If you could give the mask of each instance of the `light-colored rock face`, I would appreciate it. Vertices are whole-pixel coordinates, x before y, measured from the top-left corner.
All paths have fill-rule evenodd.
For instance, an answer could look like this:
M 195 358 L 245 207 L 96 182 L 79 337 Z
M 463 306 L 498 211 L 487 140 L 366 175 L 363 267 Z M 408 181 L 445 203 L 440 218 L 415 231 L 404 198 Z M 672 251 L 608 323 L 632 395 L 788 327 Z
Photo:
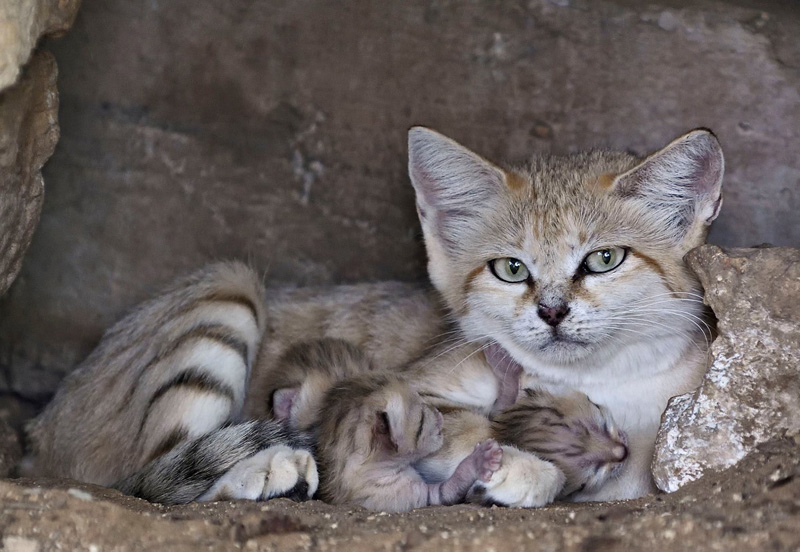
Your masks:
M 75 17 L 80 0 L 3 0 L 0 4 L 0 91 L 12 85 L 17 79 L 25 63 L 29 60 L 31 53 L 42 35 L 65 32 L 71 25 Z
M 706 300 L 718 317 L 718 336 L 712 347 L 713 363 L 697 392 L 674 398 L 664 416 L 656 447 L 653 470 L 658 487 L 670 492 L 710 471 L 727 468 L 740 460 L 758 444 L 784 433 L 794 435 L 800 433 L 800 250 L 788 248 L 738 249 L 724 252 L 716 246 L 704 246 L 690 253 L 688 261 L 700 278 L 706 291 Z
M 13 87 L 0 94 L 0 294 L 4 293 L 13 281 L 20 269 L 23 257 L 38 222 L 44 195 L 44 184 L 40 169 L 53 152 L 59 136 L 58 121 L 58 95 L 56 87 L 57 68 L 53 56 L 45 52 L 39 52 L 25 69 L 19 82 Z

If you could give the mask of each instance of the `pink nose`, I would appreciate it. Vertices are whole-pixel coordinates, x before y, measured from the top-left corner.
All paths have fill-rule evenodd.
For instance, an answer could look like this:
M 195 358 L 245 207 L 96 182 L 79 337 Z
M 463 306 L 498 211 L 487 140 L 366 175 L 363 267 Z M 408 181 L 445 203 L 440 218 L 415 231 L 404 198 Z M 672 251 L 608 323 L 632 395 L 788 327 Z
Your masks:
M 553 307 L 547 306 L 540 302 L 537 309 L 538 316 L 549 325 L 554 327 L 561 323 L 565 317 L 566 317 L 570 310 L 566 303 Z

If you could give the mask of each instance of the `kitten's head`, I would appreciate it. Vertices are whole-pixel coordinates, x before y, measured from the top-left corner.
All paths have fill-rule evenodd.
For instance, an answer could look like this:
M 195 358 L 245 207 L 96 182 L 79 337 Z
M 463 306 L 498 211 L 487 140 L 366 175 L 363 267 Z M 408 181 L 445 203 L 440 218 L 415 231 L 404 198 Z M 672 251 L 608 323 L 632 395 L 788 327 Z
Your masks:
M 364 411 L 367 419 L 371 419 L 373 449 L 377 454 L 405 460 L 410 463 L 420 459 L 440 449 L 443 443 L 442 429 L 443 425 L 443 417 L 438 410 L 424 403 L 418 394 L 404 381 L 393 381 L 379 389 L 365 400 Z
M 520 360 L 567 366 L 602 361 L 617 345 L 694 332 L 701 306 L 698 283 L 683 261 L 684 254 L 704 241 L 710 222 L 719 214 L 724 159 L 715 135 L 705 130 L 692 131 L 643 160 L 628 154 L 598 151 L 565 157 L 537 157 L 525 169 L 503 170 L 448 138 L 428 129 L 414 126 L 409 133 L 409 168 L 428 252 L 430 276 L 470 340 L 496 340 Z

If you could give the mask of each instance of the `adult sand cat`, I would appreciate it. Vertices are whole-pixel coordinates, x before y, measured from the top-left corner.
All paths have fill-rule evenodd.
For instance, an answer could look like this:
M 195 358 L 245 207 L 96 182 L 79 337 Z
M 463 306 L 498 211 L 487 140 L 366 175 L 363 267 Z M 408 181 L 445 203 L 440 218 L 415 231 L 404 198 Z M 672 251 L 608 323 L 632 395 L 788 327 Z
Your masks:
M 704 130 L 690 132 L 644 160 L 623 153 L 595 152 L 565 157 L 540 157 L 521 169 L 503 170 L 438 133 L 417 126 L 409 133 L 409 166 L 428 253 L 430 277 L 446 308 L 441 307 L 436 293 L 394 283 L 271 292 L 266 295 L 255 273 L 239 264 L 215 265 L 181 282 L 166 294 L 142 306 L 107 332 L 97 349 L 65 382 L 48 408 L 30 427 L 34 471 L 109 485 L 127 477 L 165 502 L 215 498 L 214 489 L 225 487 L 219 496 L 268 497 L 304 490 L 311 495 L 317 477 L 302 446 L 289 439 L 279 440 L 281 454 L 271 454 L 267 436 L 257 434 L 260 426 L 229 424 L 266 415 L 270 369 L 291 343 L 326 337 L 345 339 L 363 348 L 378 365 L 388 368 L 407 365 L 432 384 L 430 396 L 439 408 L 455 405 L 454 415 L 445 414 L 444 446 L 419 467 L 430 479 L 446 480 L 477 443 L 497 433 L 485 415 L 497 399 L 496 378 L 468 387 L 452 384 L 454 371 L 487 369 L 484 346 L 509 357 L 538 387 L 558 392 L 565 388 L 582 392 L 606 407 L 627 434 L 630 457 L 616 479 L 578 498 L 624 498 L 642 495 L 652 489 L 649 466 L 660 416 L 670 397 L 690 390 L 700 381 L 707 353 L 699 283 L 681 260 L 688 250 L 702 243 L 721 203 L 722 153 L 715 136 Z M 476 483 L 488 501 L 517 506 L 538 506 L 555 498 L 565 478 L 553 465 L 508 444 L 503 446 L 502 465 L 489 481 Z M 185 489 L 197 489 L 196 471 L 220 456 L 235 458 L 229 447 L 245 449 L 266 448 L 237 461 L 220 479 L 226 484 L 187 496 Z M 455 339 L 454 346 L 425 351 L 446 332 Z M 195 470 L 175 469 L 176 461 Z

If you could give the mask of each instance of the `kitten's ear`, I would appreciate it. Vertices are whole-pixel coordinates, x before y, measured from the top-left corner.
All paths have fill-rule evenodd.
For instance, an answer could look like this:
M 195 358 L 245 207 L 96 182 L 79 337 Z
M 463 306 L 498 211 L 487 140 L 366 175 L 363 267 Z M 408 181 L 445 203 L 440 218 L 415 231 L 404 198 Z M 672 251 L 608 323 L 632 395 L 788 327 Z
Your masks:
M 397 453 L 398 447 L 398 442 L 396 436 L 396 428 L 393 429 L 391 420 L 387 411 L 380 411 L 376 413 L 375 420 L 375 431 L 376 437 L 382 447 L 390 450 Z
M 294 402 L 299 392 L 299 388 L 285 388 L 274 391 L 272 399 L 272 408 L 274 417 L 280 421 L 285 421 L 289 419 Z
M 425 231 L 427 241 L 433 238 L 440 241 L 448 251 L 457 248 L 474 224 L 474 220 L 483 209 L 491 208 L 494 201 L 507 185 L 507 176 L 505 172 L 458 143 L 432 130 L 422 127 L 411 127 L 408 137 L 409 157 L 409 175 L 415 190 L 419 217 Z
M 686 134 L 650 156 L 637 166 L 616 178 L 611 189 L 621 197 L 641 200 L 661 221 L 668 230 L 671 238 L 678 243 L 688 240 L 693 242 L 705 237 L 705 228 L 717 217 L 722 201 L 721 189 L 724 170 L 724 158 L 720 144 L 713 133 L 705 129 L 697 129 Z

